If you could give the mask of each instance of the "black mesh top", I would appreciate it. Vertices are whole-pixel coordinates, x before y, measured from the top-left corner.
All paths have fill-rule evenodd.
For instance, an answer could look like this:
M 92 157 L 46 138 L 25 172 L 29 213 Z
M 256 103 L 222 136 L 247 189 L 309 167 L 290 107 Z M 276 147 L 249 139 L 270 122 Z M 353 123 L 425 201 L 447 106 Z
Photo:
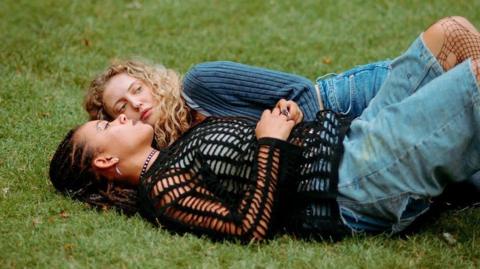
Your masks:
M 342 152 L 342 139 L 349 122 L 328 111 L 318 112 L 317 120 L 298 124 L 293 130 L 287 142 L 271 138 L 255 139 L 255 122 L 240 118 L 210 118 L 191 129 L 171 146 L 163 150 L 142 179 L 139 189 L 140 205 L 142 213 L 146 218 L 172 231 L 207 235 L 217 239 L 228 239 L 237 238 L 243 241 L 263 239 L 280 229 L 300 233 L 330 233 L 341 228 L 336 200 L 338 177 L 338 165 Z

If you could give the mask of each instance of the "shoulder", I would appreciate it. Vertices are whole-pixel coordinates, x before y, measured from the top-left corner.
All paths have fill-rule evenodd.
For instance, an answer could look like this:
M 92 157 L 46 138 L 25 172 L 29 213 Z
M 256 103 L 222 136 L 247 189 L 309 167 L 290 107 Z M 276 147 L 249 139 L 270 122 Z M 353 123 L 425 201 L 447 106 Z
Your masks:
M 213 62 L 205 62 L 197 64 L 190 68 L 185 75 L 183 81 L 184 92 L 188 93 L 194 89 L 198 90 L 198 89 L 203 87 L 205 83 L 209 83 L 209 80 L 213 79 L 217 76 L 216 74 L 221 67 L 224 62 L 218 61 Z
M 214 72 L 220 72 L 235 67 L 242 66 L 244 65 L 239 63 L 228 61 L 211 61 L 209 62 L 204 62 L 196 64 L 188 70 L 185 76 L 185 78 L 192 77 L 197 78 L 203 75 L 208 74 Z
M 252 70 L 263 70 L 265 69 L 249 65 L 231 61 L 211 61 L 209 62 L 203 62 L 195 65 L 188 70 L 185 76 L 185 81 L 193 79 L 201 80 L 204 79 L 211 79 L 220 76 L 235 76 L 247 72 L 252 72 Z

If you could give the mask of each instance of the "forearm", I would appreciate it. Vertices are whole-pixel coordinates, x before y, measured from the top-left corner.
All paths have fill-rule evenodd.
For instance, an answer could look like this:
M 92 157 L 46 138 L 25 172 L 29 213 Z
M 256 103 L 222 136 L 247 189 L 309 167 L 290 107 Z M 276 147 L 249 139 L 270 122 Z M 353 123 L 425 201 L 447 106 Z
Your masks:
M 279 173 L 280 151 L 272 147 L 272 145 L 264 145 L 259 146 L 256 164 L 257 178 L 255 190 L 252 191 L 251 199 L 242 201 L 242 207 L 249 209 L 242 221 L 242 229 L 245 234 L 249 235 L 250 239 L 260 240 L 266 237 L 267 233 L 270 229 L 270 222 L 272 217 L 273 209 L 277 187 Z
M 215 184 L 223 184 L 217 181 L 217 176 L 208 174 L 214 171 L 204 170 L 200 174 L 194 170 L 171 169 L 161 174 L 162 178 L 156 182 L 150 193 L 150 198 L 155 209 L 155 217 L 166 221 L 171 224 L 173 229 L 193 232 L 199 234 L 207 234 L 215 238 L 239 238 L 246 242 L 253 240 L 260 240 L 266 237 L 270 229 L 278 182 L 285 173 L 281 173 L 281 167 L 280 163 L 284 148 L 287 142 L 269 138 L 259 140 L 255 153 L 256 158 L 249 165 L 250 172 L 245 174 L 245 185 L 239 193 L 243 196 L 237 202 L 231 203 L 225 200 L 224 194 L 217 192 L 215 186 L 208 187 L 210 183 L 206 185 L 197 181 L 201 177 L 202 181 L 215 180 Z

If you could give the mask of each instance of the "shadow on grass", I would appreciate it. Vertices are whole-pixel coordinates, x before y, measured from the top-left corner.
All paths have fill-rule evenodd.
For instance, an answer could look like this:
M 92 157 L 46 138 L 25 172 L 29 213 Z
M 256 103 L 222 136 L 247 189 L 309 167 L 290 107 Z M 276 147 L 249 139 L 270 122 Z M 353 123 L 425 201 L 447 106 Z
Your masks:
M 405 237 L 421 231 L 431 227 L 434 222 L 438 221 L 440 215 L 446 212 L 459 212 L 469 208 L 480 207 L 480 175 L 477 174 L 470 180 L 458 183 L 450 184 L 441 195 L 434 199 L 429 211 L 417 218 L 414 223 L 397 236 Z

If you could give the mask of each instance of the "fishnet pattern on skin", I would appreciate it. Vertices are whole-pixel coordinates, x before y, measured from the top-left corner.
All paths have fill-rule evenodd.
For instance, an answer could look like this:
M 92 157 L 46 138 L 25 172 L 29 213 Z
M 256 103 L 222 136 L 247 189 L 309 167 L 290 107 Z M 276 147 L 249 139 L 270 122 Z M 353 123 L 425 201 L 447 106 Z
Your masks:
M 453 18 L 449 17 L 439 22 L 445 34 L 445 39 L 442 45 L 442 47 L 437 57 L 439 62 L 445 70 L 449 70 L 451 68 L 469 58 L 476 59 L 480 59 L 480 34 L 477 32 L 473 32 Z

